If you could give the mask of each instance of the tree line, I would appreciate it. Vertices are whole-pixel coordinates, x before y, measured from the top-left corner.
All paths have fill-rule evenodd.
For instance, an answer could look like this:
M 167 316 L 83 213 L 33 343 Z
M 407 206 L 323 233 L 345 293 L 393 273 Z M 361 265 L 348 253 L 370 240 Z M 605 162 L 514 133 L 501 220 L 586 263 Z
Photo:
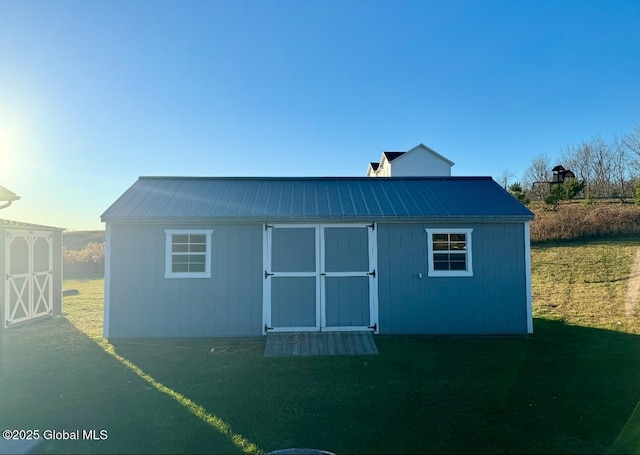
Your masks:
M 560 153 L 555 162 L 551 162 L 547 154 L 536 155 L 523 173 L 521 182 L 513 182 L 514 174 L 506 169 L 499 179 L 499 183 L 522 201 L 532 200 L 545 200 L 554 190 L 558 198 L 569 198 L 577 196 L 588 198 L 628 198 L 634 196 L 636 187 L 640 181 L 640 123 L 628 134 L 617 135 L 608 141 L 599 136 L 575 145 L 569 145 Z M 568 182 L 567 186 L 557 190 L 554 186 L 546 183 L 553 180 L 552 170 L 555 165 L 561 165 L 566 169 L 571 170 L 575 176 L 575 181 Z

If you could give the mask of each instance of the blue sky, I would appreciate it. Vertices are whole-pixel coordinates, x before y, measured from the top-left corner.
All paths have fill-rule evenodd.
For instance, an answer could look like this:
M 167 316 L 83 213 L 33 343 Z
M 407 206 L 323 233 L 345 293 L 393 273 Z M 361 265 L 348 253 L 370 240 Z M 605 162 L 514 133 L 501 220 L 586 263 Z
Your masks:
M 378 160 L 382 151 L 404 151 L 422 142 L 455 162 L 453 175 L 499 175 L 508 168 L 519 178 L 534 156 L 545 152 L 552 159 L 567 146 L 600 135 L 605 139 L 631 131 L 640 121 L 640 1 L 398 1 L 352 0 L 108 1 L 0 0 L 0 183 L 23 198 L 0 212 L 0 217 L 79 230 L 104 228 L 98 216 L 141 175 L 235 176 L 364 176 L 368 162 Z

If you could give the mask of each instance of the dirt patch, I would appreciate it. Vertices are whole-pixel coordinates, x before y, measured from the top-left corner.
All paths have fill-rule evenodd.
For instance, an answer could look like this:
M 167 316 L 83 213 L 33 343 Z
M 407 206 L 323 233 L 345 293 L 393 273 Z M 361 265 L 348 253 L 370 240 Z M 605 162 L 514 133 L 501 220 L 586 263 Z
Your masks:
M 633 314 L 638 304 L 638 300 L 640 299 L 640 248 L 638 248 L 634 262 L 629 277 L 629 281 L 627 290 L 626 307 L 626 313 L 628 316 Z

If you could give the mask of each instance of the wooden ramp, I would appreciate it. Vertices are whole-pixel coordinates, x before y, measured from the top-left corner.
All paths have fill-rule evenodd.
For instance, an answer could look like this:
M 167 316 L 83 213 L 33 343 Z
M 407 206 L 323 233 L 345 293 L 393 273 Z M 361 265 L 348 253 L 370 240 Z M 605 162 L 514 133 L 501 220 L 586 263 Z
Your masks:
M 345 332 L 269 332 L 267 336 L 264 357 L 291 356 L 345 355 L 375 355 L 379 353 L 373 338 L 373 331 L 347 331 Z

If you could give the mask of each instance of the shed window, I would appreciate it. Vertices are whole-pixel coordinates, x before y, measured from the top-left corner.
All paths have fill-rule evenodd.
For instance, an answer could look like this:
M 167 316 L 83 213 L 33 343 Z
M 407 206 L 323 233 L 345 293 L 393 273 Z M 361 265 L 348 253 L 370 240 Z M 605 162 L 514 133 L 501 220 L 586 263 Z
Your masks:
M 211 234 L 213 230 L 165 230 L 166 238 L 166 255 L 165 278 L 210 278 Z
M 471 237 L 472 229 L 426 229 L 428 241 L 428 256 L 429 276 L 449 276 L 453 277 L 472 276 L 472 260 Z

